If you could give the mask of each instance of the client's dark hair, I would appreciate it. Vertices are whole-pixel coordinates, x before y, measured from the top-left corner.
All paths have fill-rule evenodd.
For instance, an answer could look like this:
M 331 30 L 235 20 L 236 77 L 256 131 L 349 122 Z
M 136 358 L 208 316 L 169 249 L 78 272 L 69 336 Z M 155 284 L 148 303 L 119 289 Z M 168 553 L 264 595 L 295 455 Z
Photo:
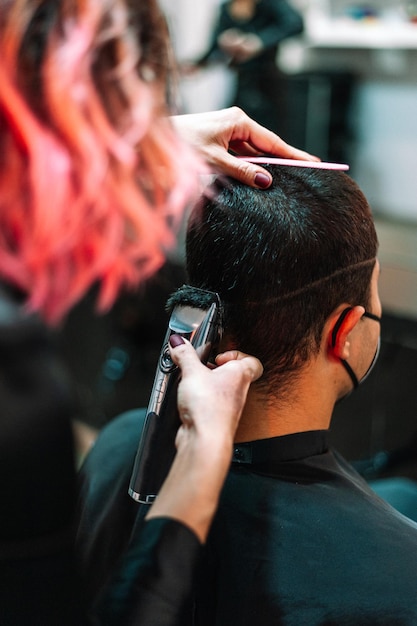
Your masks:
M 363 194 L 350 177 L 339 171 L 283 166 L 267 166 L 273 177 L 273 185 L 267 190 L 258 190 L 234 181 L 218 179 L 194 208 L 189 220 L 186 245 L 188 277 L 191 285 L 219 293 L 225 305 L 225 333 L 231 345 L 260 358 L 264 366 L 263 382 L 269 386 L 279 384 L 277 392 L 282 393 L 289 378 L 307 359 L 318 352 L 324 323 L 333 310 L 342 303 L 368 306 L 370 294 L 370 281 L 375 261 L 378 243 L 370 208 Z

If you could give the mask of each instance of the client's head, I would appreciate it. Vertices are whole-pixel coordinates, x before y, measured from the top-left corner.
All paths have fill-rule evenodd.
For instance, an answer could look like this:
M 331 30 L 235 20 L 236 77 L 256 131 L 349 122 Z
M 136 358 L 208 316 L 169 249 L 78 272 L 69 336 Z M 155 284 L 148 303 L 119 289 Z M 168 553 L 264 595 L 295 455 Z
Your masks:
M 369 308 L 371 279 L 376 261 L 377 239 L 370 208 L 363 194 L 350 177 L 339 171 L 284 166 L 268 166 L 274 178 L 270 189 L 260 191 L 235 182 L 218 180 L 202 198 L 194 209 L 189 221 L 186 246 L 189 281 L 191 285 L 219 293 L 225 308 L 225 335 L 228 347 L 234 347 L 260 358 L 264 366 L 263 384 L 283 391 L 286 385 L 302 366 L 320 350 L 324 325 L 330 314 L 342 304 Z

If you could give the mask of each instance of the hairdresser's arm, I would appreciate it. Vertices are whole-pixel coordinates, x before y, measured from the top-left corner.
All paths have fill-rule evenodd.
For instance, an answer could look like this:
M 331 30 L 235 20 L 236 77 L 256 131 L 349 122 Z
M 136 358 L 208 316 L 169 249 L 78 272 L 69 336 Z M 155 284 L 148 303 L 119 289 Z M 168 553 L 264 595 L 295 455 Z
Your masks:
M 227 109 L 212 112 L 174 116 L 171 118 L 178 132 L 182 138 L 195 147 L 215 173 L 222 173 L 254 187 L 266 188 L 272 183 L 271 175 L 259 165 L 238 159 L 235 155 L 248 156 L 257 156 L 265 154 L 294 159 L 305 160 L 318 160 L 317 158 L 288 144 L 278 136 L 253 120 L 237 107 L 232 107 Z
M 234 436 L 250 383 L 262 374 L 262 366 L 258 360 L 234 351 L 218 355 L 219 368 L 211 370 L 202 365 L 193 348 L 179 339 L 179 344 L 170 350 L 172 358 L 181 368 L 182 376 L 178 393 L 179 410 L 182 422 L 176 441 L 177 453 L 169 474 L 143 525 L 139 519 L 131 530 L 129 545 L 112 580 L 97 603 L 94 613 L 100 626 L 145 624 L 149 626 L 181 626 L 187 622 L 190 595 L 202 544 L 205 540 L 217 507 L 219 497 L 231 460 Z
M 223 365 L 214 369 L 209 369 L 201 364 L 195 352 L 188 343 L 179 343 L 171 352 L 173 359 L 181 368 L 182 376 L 178 392 L 178 406 L 182 423 L 176 439 L 177 453 L 170 472 L 160 492 L 147 517 L 149 519 L 165 516 L 171 517 L 184 523 L 196 533 L 201 542 L 205 541 L 211 521 L 216 510 L 221 489 L 231 461 L 234 436 L 250 384 L 262 375 L 262 366 L 256 358 L 245 355 L 236 351 L 225 353 L 218 358 Z

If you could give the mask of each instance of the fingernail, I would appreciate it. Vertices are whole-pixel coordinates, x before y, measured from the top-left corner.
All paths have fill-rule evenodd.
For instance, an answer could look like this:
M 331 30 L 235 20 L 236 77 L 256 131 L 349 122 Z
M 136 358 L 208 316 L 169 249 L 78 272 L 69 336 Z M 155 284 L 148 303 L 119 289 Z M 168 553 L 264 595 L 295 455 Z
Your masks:
M 172 348 L 174 348 L 185 343 L 184 339 L 181 336 L 176 334 L 172 334 L 169 339 L 169 342 Z
M 263 173 L 259 172 L 256 175 L 254 180 L 256 185 L 261 188 L 264 189 L 270 186 L 271 180 L 271 178 L 267 175 Z

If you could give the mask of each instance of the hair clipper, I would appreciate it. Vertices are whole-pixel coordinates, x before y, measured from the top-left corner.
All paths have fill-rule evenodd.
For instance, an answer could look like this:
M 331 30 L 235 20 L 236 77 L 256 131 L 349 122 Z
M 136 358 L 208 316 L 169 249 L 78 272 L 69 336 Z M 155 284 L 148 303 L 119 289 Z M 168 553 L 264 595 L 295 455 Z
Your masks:
M 180 377 L 180 370 L 172 361 L 169 351 L 169 339 L 172 334 L 178 334 L 189 340 L 197 352 L 201 361 L 206 364 L 217 347 L 222 332 L 220 299 L 218 294 L 185 285 L 175 292 L 168 301 L 168 307 L 173 307 L 166 334 L 160 354 L 151 394 L 139 444 L 129 487 L 129 494 L 136 502 L 151 504 L 156 497 L 169 471 L 176 452 L 175 441 L 176 435 L 181 423 L 177 407 L 177 390 Z

